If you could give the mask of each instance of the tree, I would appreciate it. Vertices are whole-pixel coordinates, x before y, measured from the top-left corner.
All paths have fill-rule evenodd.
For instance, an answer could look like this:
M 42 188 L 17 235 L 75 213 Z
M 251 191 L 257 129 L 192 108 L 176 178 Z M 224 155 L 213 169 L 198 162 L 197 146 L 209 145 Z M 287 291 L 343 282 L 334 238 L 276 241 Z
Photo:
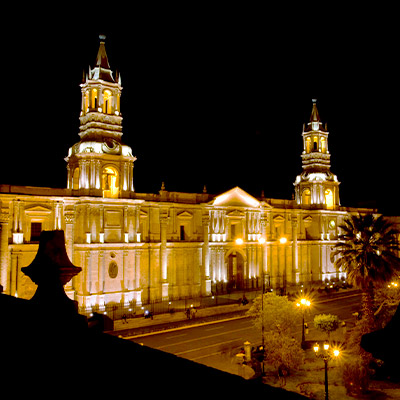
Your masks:
M 344 270 L 347 274 L 348 282 L 362 289 L 362 313 L 364 320 L 363 322 L 372 330 L 374 326 L 374 312 L 373 308 L 374 288 L 379 285 L 390 280 L 394 273 L 400 269 L 400 259 L 395 253 L 400 250 L 398 239 L 399 231 L 388 221 L 382 216 L 378 216 L 371 214 L 362 215 L 361 214 L 348 216 L 340 227 L 343 233 L 339 237 L 339 241 L 335 246 L 334 250 L 331 255 L 331 259 L 335 261 L 336 268 Z
M 328 341 L 330 338 L 330 333 L 338 329 L 340 321 L 338 316 L 337 315 L 329 314 L 318 314 L 320 315 L 315 315 L 314 320 L 314 324 L 315 328 L 320 330 L 323 332 L 327 333 L 328 337 Z
M 285 296 L 278 296 L 273 293 L 267 293 L 255 299 L 252 306 L 246 314 L 253 317 L 255 326 L 260 329 L 264 323 L 264 335 L 265 357 L 269 364 L 275 368 L 278 374 L 289 374 L 291 370 L 297 369 L 303 360 L 303 352 L 300 347 L 300 343 L 293 338 L 294 331 L 299 328 L 302 318 L 302 314 L 298 307 Z
M 257 297 L 254 301 L 251 307 L 246 314 L 254 318 L 254 323 L 259 329 L 264 322 L 264 332 L 266 333 L 270 331 L 278 332 L 284 334 L 292 335 L 293 331 L 299 327 L 301 323 L 302 315 L 298 307 L 296 307 L 295 303 L 288 300 L 287 296 L 277 296 L 274 292 L 270 293 L 263 294 L 263 308 L 261 301 L 261 296 Z

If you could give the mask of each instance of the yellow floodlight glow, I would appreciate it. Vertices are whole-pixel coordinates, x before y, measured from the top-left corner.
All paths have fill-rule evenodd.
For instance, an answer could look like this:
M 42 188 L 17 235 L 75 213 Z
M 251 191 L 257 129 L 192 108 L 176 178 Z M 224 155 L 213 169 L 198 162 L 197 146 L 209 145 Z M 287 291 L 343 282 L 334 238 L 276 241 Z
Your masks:
M 279 238 L 280 245 L 281 244 L 286 244 L 287 242 L 287 238 L 283 236 L 284 237 Z
M 264 237 L 260 237 L 258 240 L 259 244 L 265 244 L 266 241 Z
M 236 244 L 239 245 L 243 245 L 244 242 L 242 238 L 237 238 L 235 241 Z

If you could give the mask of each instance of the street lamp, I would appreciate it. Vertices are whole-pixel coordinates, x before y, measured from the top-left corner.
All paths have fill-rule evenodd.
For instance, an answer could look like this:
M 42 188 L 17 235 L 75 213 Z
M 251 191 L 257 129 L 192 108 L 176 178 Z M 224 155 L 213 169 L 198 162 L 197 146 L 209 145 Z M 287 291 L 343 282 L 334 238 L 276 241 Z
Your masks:
M 337 348 L 331 348 L 330 344 L 326 342 L 325 342 L 322 349 L 321 350 L 318 343 L 316 343 L 313 348 L 316 356 L 323 359 L 325 364 L 325 400 L 329 400 L 328 393 L 328 362 L 330 359 L 339 357 L 341 351 Z
M 301 348 L 304 350 L 306 346 L 305 345 L 305 310 L 311 306 L 311 301 L 305 298 L 301 298 L 296 304 L 296 306 L 301 308 L 302 312 L 302 335 Z

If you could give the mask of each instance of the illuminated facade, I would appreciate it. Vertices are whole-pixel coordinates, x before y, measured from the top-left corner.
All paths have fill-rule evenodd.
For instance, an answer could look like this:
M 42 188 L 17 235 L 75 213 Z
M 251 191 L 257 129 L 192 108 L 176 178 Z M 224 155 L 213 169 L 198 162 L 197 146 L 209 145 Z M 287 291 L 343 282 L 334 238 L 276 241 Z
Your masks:
M 342 276 L 330 261 L 331 248 L 338 238 L 338 225 L 350 210 L 339 206 L 339 181 L 330 171 L 330 155 L 328 149 L 328 133 L 320 121 L 315 101 L 310 121 L 303 131 L 303 171 L 295 181 L 295 200 L 255 198 L 238 187 L 218 196 L 202 193 L 168 192 L 163 186 L 158 194 L 135 193 L 133 183 L 133 166 L 135 159 L 131 148 L 122 142 L 122 118 L 120 110 L 121 78 L 112 74 L 102 37 L 95 67 L 89 71 L 81 85 L 82 101 L 80 116 L 80 141 L 71 147 L 66 158 L 68 172 L 67 187 L 62 189 L 0 185 L 0 282 L 5 293 L 30 298 L 35 290 L 34 284 L 21 272 L 21 268 L 30 264 L 36 254 L 41 230 L 61 229 L 65 231 L 67 252 L 74 265 L 82 267 L 82 272 L 66 285 L 66 291 L 84 310 L 101 309 L 105 304 L 116 303 L 129 304 L 209 295 L 213 292 L 261 287 L 263 275 L 267 285 L 277 288 L 288 288 L 299 283 L 308 284 Z

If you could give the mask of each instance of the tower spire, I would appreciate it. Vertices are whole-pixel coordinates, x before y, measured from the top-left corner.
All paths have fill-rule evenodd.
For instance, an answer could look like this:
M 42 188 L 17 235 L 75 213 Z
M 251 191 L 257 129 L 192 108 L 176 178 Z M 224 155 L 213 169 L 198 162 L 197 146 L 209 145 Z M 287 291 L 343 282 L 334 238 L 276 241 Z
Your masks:
M 318 99 L 314 99 L 316 98 L 312 99 L 313 104 L 312 111 L 310 118 L 310 122 L 320 122 L 320 118 L 316 104 L 317 100 Z
M 313 105 L 310 120 L 306 126 L 304 124 L 302 133 L 303 139 L 302 166 L 303 170 L 302 174 L 297 176 L 295 183 L 295 192 L 297 204 L 305 206 L 311 206 L 319 208 L 327 208 L 331 209 L 340 204 L 339 201 L 339 183 L 336 176 L 330 170 L 330 154 L 328 148 L 328 137 L 329 133 L 321 121 L 316 103 L 317 99 L 312 99 Z
M 96 66 L 101 68 L 110 69 L 110 66 L 108 60 L 107 53 L 106 55 L 105 42 L 106 36 L 104 35 L 99 35 L 100 43 L 100 45 L 96 59 Z
M 106 35 L 99 35 L 100 44 L 95 63 L 94 69 L 90 70 L 90 79 L 95 80 L 102 80 L 108 82 L 115 82 L 110 66 L 107 55 L 105 47 L 105 43 Z
M 105 36 L 100 34 L 100 44 L 94 68 L 89 68 L 89 72 L 80 86 L 82 95 L 79 135 L 81 140 L 70 148 L 66 160 L 68 164 L 68 187 L 74 195 L 84 196 L 89 195 L 115 198 L 120 197 L 129 198 L 134 191 L 133 182 L 133 164 L 136 159 L 132 154 L 132 149 L 121 141 L 122 133 L 122 118 L 120 110 L 120 100 L 122 89 L 120 78 L 115 81 L 109 64 L 105 46 Z

